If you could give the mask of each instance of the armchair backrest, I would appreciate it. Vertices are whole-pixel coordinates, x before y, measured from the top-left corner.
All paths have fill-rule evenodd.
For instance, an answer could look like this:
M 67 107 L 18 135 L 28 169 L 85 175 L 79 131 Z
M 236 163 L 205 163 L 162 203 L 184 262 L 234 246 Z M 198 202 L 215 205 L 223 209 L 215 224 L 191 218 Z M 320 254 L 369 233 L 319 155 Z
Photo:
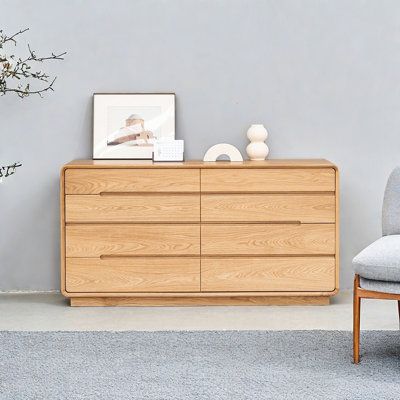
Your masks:
M 388 179 L 385 191 L 383 203 L 382 216 L 382 230 L 383 236 L 389 235 L 400 234 L 400 167 L 398 167 L 393 170 Z

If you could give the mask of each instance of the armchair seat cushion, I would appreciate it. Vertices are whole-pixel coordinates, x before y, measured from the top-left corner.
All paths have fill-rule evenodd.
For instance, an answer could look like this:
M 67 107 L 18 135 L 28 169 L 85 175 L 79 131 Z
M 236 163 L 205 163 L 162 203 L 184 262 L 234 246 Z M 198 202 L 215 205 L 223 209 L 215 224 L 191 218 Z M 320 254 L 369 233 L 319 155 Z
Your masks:
M 367 290 L 386 293 L 396 294 L 400 294 L 400 282 L 392 282 L 382 281 L 372 280 L 361 277 L 360 278 L 360 287 Z
M 364 279 L 388 282 L 400 282 L 400 235 L 391 235 L 382 237 L 360 252 L 353 260 L 354 271 Z

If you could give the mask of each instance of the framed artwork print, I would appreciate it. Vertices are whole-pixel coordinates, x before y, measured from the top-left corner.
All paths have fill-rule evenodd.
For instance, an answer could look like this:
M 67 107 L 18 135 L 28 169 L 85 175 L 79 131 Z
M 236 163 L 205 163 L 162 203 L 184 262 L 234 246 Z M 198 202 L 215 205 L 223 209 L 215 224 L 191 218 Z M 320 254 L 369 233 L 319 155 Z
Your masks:
M 175 94 L 168 93 L 158 94 L 94 94 L 93 146 L 93 159 L 152 159 L 153 145 L 160 138 L 175 139 Z

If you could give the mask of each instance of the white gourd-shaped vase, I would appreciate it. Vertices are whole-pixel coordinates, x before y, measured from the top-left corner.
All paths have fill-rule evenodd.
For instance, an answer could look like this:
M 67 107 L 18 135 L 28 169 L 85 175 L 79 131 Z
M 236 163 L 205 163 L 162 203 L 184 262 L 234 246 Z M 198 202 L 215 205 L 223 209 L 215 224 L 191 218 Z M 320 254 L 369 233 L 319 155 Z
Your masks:
M 249 158 L 253 161 L 261 160 L 265 160 L 268 155 L 269 151 L 268 147 L 264 141 L 268 138 L 268 132 L 265 127 L 261 124 L 255 124 L 251 125 L 247 132 L 247 136 L 251 143 L 246 147 L 246 151 Z

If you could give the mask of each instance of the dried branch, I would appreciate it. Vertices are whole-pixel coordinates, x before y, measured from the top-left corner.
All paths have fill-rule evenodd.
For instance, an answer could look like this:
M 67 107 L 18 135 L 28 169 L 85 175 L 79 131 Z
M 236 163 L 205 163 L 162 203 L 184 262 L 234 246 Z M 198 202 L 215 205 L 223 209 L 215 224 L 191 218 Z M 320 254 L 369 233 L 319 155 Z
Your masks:
M 33 51 L 28 43 L 28 49 L 29 55 L 24 59 L 17 57 L 13 54 L 8 56 L 0 53 L 0 91 L 1 95 L 11 92 L 15 93 L 21 98 L 36 94 L 42 97 L 42 94 L 48 91 L 53 91 L 53 86 L 56 78 L 50 79 L 50 76 L 40 70 L 33 70 L 33 65 L 37 63 L 42 63 L 51 60 L 63 60 L 66 52 L 58 53 L 52 52 L 50 56 L 37 56 L 34 50 Z M 2 50 L 7 42 L 17 43 L 15 38 L 19 35 L 24 33 L 30 29 L 28 28 L 19 31 L 9 37 L 0 30 L 0 48 Z M 39 81 L 48 83 L 45 87 L 37 89 L 32 89 L 30 81 Z
M 53 85 L 56 79 L 56 77 L 55 77 L 48 86 L 42 89 L 34 91 L 30 90 L 29 85 L 27 85 L 25 89 L 21 89 L 20 87 L 11 89 L 5 89 L 3 95 L 7 92 L 14 92 L 22 98 L 32 94 L 37 94 L 41 97 L 43 97 L 42 94 L 43 93 L 50 90 L 54 92 Z M 30 94 L 26 94 L 28 89 L 29 93 Z M 47 83 L 47 80 L 43 79 L 41 79 L 46 81 Z
M 16 36 L 24 33 L 30 29 L 28 28 L 24 28 L 26 29 L 21 30 L 9 37 L 3 33 L 3 30 L 0 30 L 0 48 L 2 48 L 4 43 L 11 41 L 16 45 L 16 41 L 15 38 Z
M 45 57 L 37 57 L 34 51 L 32 50 L 31 49 L 29 44 L 28 43 L 28 48 L 30 55 L 25 61 L 33 61 L 42 62 L 46 60 L 64 60 L 63 56 L 67 54 L 66 52 L 61 53 L 57 55 L 52 52 L 51 56 Z
M 6 178 L 15 173 L 17 168 L 22 166 L 22 164 L 20 163 L 13 163 L 15 164 L 0 167 L 0 183 L 3 178 Z
M 39 95 L 41 98 L 44 92 L 50 91 L 54 91 L 53 87 L 56 77 L 52 78 L 46 73 L 40 70 L 34 70 L 32 66 L 51 60 L 63 60 L 66 52 L 58 53 L 52 52 L 50 56 L 37 56 L 28 43 L 28 56 L 23 59 L 13 54 L 9 55 L 5 54 L 5 44 L 11 44 L 17 45 L 16 37 L 23 34 L 29 30 L 29 27 L 18 31 L 9 37 L 0 29 L 0 94 L 4 95 L 8 93 L 14 93 L 22 99 L 31 95 Z M 0 182 L 11 175 L 15 173 L 17 168 L 23 165 L 17 162 L 13 164 L 5 166 L 0 166 Z M 47 85 L 37 88 L 31 88 L 31 82 L 43 82 Z

